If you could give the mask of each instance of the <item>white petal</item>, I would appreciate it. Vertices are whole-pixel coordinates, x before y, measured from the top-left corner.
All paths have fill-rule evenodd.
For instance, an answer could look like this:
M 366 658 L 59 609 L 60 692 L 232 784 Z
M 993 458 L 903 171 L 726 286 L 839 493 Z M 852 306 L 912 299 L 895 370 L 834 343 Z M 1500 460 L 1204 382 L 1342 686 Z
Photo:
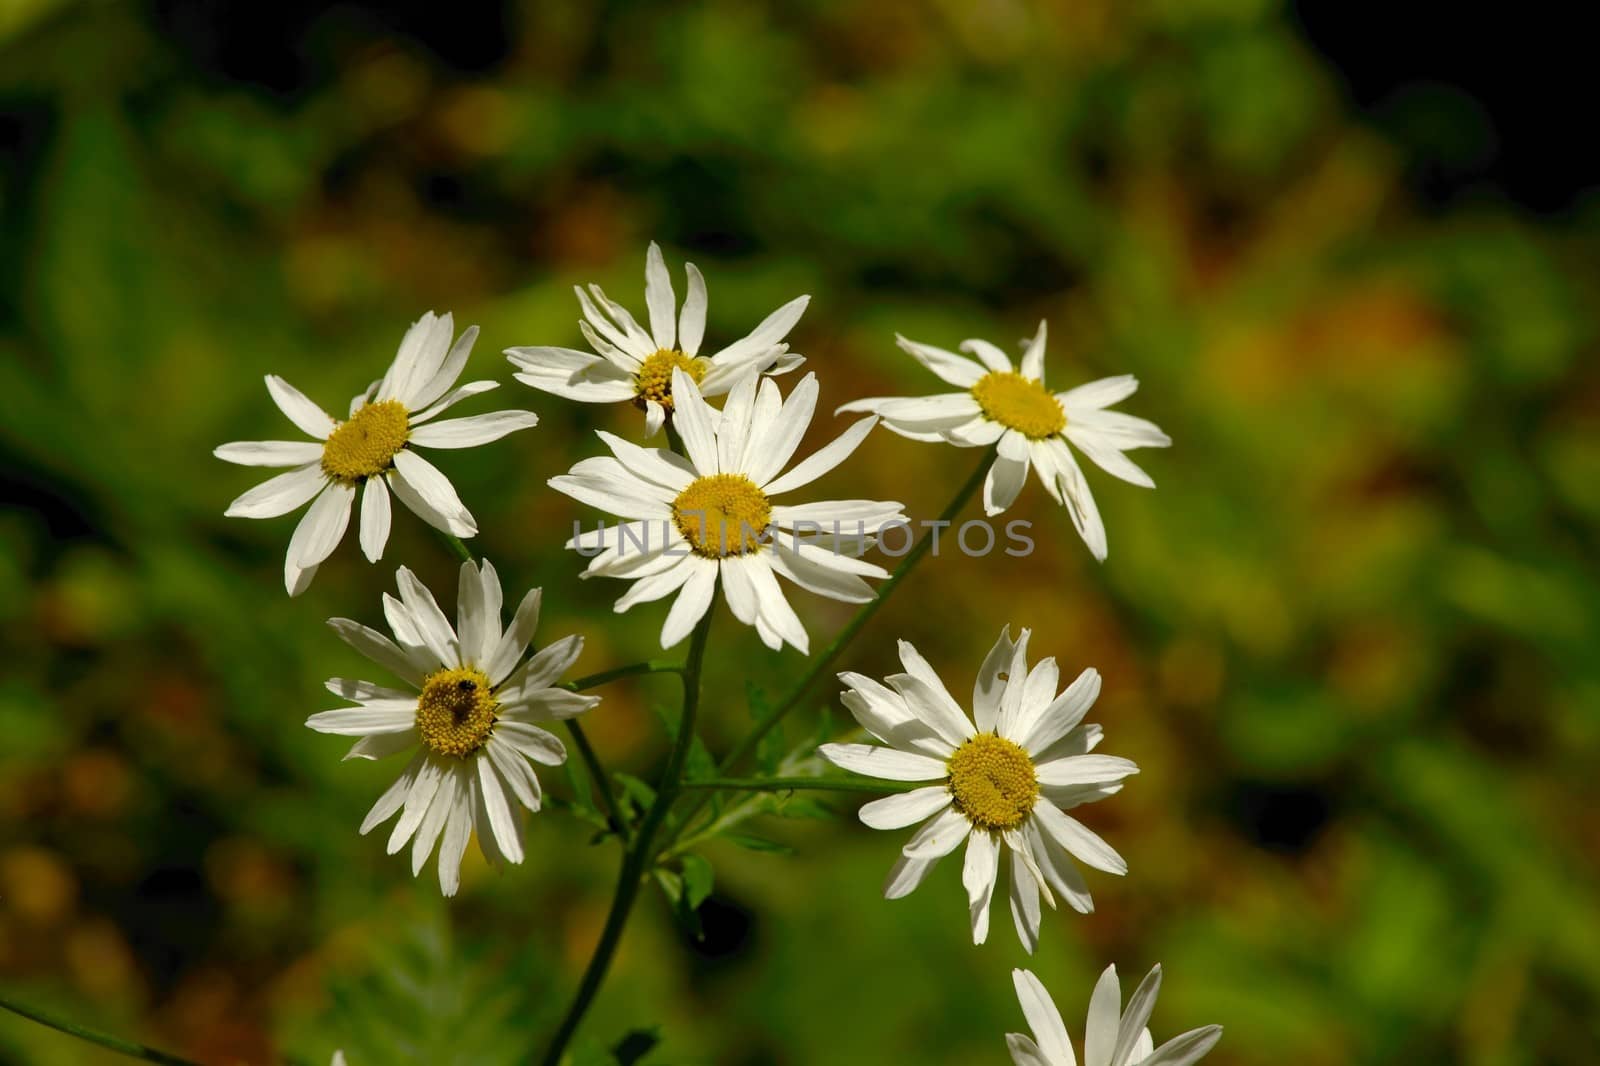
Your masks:
M 1147 1024 L 1154 1007 L 1161 983 L 1161 968 L 1157 964 L 1149 973 L 1130 997 L 1119 1021 L 1117 1042 L 1112 1052 L 1112 1062 L 1118 1064 L 1127 1063 Z
M 476 760 L 479 791 L 495 842 L 502 854 L 512 863 L 520 863 L 524 857 L 518 823 L 508 803 L 493 761 L 486 757 L 480 757 Z
M 666 410 L 662 404 L 654 400 L 646 400 L 646 423 L 645 434 L 646 438 L 653 438 L 662 428 L 666 420 Z
M 1008 626 L 1004 627 L 997 641 L 984 660 L 975 683 L 973 697 L 974 716 L 977 730 L 981 732 L 990 732 L 995 729 L 1001 694 L 1006 686 L 1003 677 L 1010 666 L 1014 650 Z
M 1085 1066 L 1109 1066 L 1118 1033 L 1118 1025 L 1121 1013 L 1121 994 L 1116 970 L 1113 964 L 1103 971 L 1092 992 L 1088 1010 L 1085 1035 Z
M 276 375 L 267 375 L 265 379 L 269 393 L 277 406 L 290 421 L 307 434 L 318 440 L 326 440 L 336 426 L 334 419 L 287 381 Z
M 664 649 L 674 646 L 688 635 L 710 607 L 719 570 L 714 562 L 696 557 L 691 564 L 694 568 L 668 612 L 661 634 L 661 644 Z
M 1027 953 L 1032 954 L 1037 948 L 1041 926 L 1040 885 L 1022 851 L 1010 850 L 1010 873 L 1009 902 L 1015 928 L 1020 942 Z
M 328 623 L 338 636 L 358 652 L 415 687 L 420 688 L 424 674 L 418 667 L 414 659 L 387 637 L 377 631 L 349 619 L 333 618 Z
M 217 458 L 239 465 L 273 467 L 287 467 L 320 462 L 324 447 L 322 443 L 307 441 L 255 441 L 227 443 L 218 447 L 212 452 Z
M 1029 465 L 1028 459 L 1017 460 L 998 455 L 987 474 L 983 490 L 983 501 L 986 514 L 991 517 L 1003 512 L 1013 504 L 1026 481 Z
M 741 376 L 729 391 L 727 399 L 723 406 L 720 426 L 717 435 L 718 459 L 719 469 L 724 472 L 742 471 L 747 444 L 752 431 L 751 418 L 757 391 L 758 375 L 752 372 Z
M 1020 372 L 1023 377 L 1044 384 L 1044 362 L 1047 334 L 1047 322 L 1041 320 L 1035 335 L 1027 344 L 1021 360 Z
M 1075 680 L 1041 712 L 1026 730 L 1017 730 L 1016 742 L 1037 758 L 1077 726 L 1094 703 L 1101 689 L 1101 675 L 1093 667 L 1082 671 Z
M 697 478 L 696 470 L 686 459 L 667 449 L 647 449 L 634 444 L 605 431 L 598 431 L 598 435 L 623 467 L 637 477 L 679 494 Z
M 422 410 L 439 400 L 451 387 L 459 377 L 464 368 L 479 332 L 478 327 L 474 325 L 468 327 L 448 350 L 430 378 L 425 380 L 419 375 L 416 380 L 418 384 L 407 401 L 407 407 L 412 410 Z M 444 337 L 448 341 L 448 332 Z
M 885 883 L 884 895 L 887 900 L 901 898 L 911 893 L 922 881 L 937 863 L 937 859 L 931 860 L 911 859 L 901 855 L 896 860 Z
M 1148 473 L 1129 459 L 1102 435 L 1090 429 L 1070 423 L 1062 433 L 1093 462 L 1108 474 L 1140 487 L 1153 488 L 1155 483 Z
M 453 794 L 449 815 L 440 844 L 438 862 L 439 881 L 442 893 L 447 897 L 454 896 L 459 888 L 460 868 L 471 834 L 471 781 L 465 776 L 467 772 L 464 768 L 458 777 Z
M 978 382 L 986 373 L 985 367 L 963 356 L 932 346 L 912 341 L 896 333 L 897 345 L 945 382 L 963 389 L 969 388 Z
M 1065 407 L 1087 410 L 1101 409 L 1117 403 L 1133 394 L 1138 389 L 1138 379 L 1130 374 L 1101 379 L 1081 385 L 1060 394 L 1058 398 Z
M 421 770 L 427 761 L 425 753 L 419 751 L 398 778 L 380 797 L 369 811 L 358 830 L 363 836 L 399 811 L 409 794 Z
M 429 589 L 405 566 L 397 570 L 397 584 L 401 599 L 416 624 L 419 635 L 429 650 L 444 665 L 454 667 L 461 663 L 461 653 L 456 634 L 452 629 L 449 621 Z
M 819 595 L 845 602 L 866 603 L 874 597 L 873 589 L 856 574 L 827 565 L 834 553 L 804 543 L 798 544 L 798 550 L 785 542 L 786 537 L 780 535 L 775 538 L 768 562 L 774 571 L 799 586 Z
M 851 455 L 879 421 L 876 417 L 868 417 L 858 421 L 838 437 L 779 477 L 761 487 L 767 496 L 775 496 L 807 485 L 834 469 Z
M 866 776 L 889 780 L 912 782 L 942 780 L 948 775 L 946 765 L 941 761 L 927 756 L 874 745 L 830 743 L 818 747 L 818 754 L 840 768 Z
M 430 463 L 409 449 L 403 449 L 394 456 L 396 480 L 425 504 L 428 511 L 419 511 L 419 516 L 433 524 L 435 518 L 442 518 L 446 521 L 445 530 L 459 536 L 473 536 L 477 531 L 475 521 L 462 503 L 448 479 Z M 403 502 L 410 504 L 410 500 L 397 488 Z
M 858 816 L 862 823 L 873 829 L 886 830 L 903 828 L 932 816 L 950 804 L 951 796 L 947 787 L 941 784 L 921 788 L 871 801 L 860 808 Z
M 1075 1066 L 1075 1061 L 1057 1062 L 1047 1059 L 1036 1045 L 1028 1037 L 1015 1033 L 1008 1033 L 1006 1037 L 1007 1047 L 1014 1066 Z
M 809 302 L 809 295 L 803 295 L 785 304 L 773 312 L 748 335 L 718 353 L 714 358 L 715 362 L 723 363 L 737 361 L 767 350 L 781 342 L 803 314 Z
M 378 735 L 408 731 L 415 724 L 416 704 L 413 699 L 404 702 L 394 701 L 359 707 L 343 708 L 317 713 L 307 719 L 306 726 L 318 732 L 335 735 L 354 736 Z
M 505 410 L 435 422 L 413 428 L 410 432 L 410 441 L 419 446 L 452 449 L 472 447 L 495 441 L 513 432 L 535 426 L 538 422 L 537 415 L 527 411 Z
M 580 635 L 569 635 L 541 649 L 497 686 L 496 693 L 503 703 L 509 705 L 521 703 L 544 690 L 548 690 L 576 661 L 582 653 L 585 639 Z
M 927 860 L 939 859 L 955 850 L 973 830 L 967 818 L 953 807 L 949 807 L 921 826 L 902 849 L 902 854 L 909 858 Z
M 1221 1026 L 1210 1025 L 1187 1032 L 1168 1041 L 1141 1062 L 1139 1066 L 1190 1066 L 1208 1053 L 1220 1039 L 1223 1031 Z
M 1038 820 L 1044 833 L 1072 855 L 1090 867 L 1116 875 L 1125 875 L 1128 867 L 1122 857 L 1101 838 L 1075 819 L 1061 812 L 1047 802 L 1036 804 L 1032 816 Z
M 907 674 L 894 674 L 885 679 L 905 700 L 907 706 L 919 719 L 926 723 L 951 746 L 959 746 L 975 734 L 973 723 L 958 709 L 942 687 L 936 689 L 920 678 Z
M 1095 558 L 1103 563 L 1108 553 L 1105 529 L 1097 507 L 1081 470 L 1069 449 L 1063 444 L 1055 455 L 1061 465 L 1059 473 L 1061 491 L 1075 527 Z
M 991 902 L 998 875 L 999 840 L 992 833 L 975 831 L 969 834 L 963 869 L 963 883 L 968 895 L 974 944 L 982 944 L 986 941 L 989 924 Z
M 1009 358 L 1001 348 L 988 341 L 975 338 L 963 341 L 959 346 L 961 350 L 972 355 L 984 363 L 990 371 L 1004 373 L 1013 372 L 1014 368 Z
M 720 414 L 706 404 L 696 383 L 682 369 L 673 369 L 672 395 L 674 406 L 674 424 L 683 442 L 688 458 L 700 475 L 714 474 L 719 470 L 717 435 L 720 424 Z
M 566 750 L 561 741 L 551 733 L 533 724 L 519 721 L 501 720 L 495 725 L 495 736 L 535 762 L 551 766 L 559 766 L 566 761 Z
M 359 537 L 362 550 L 370 562 L 377 563 L 381 558 L 389 535 L 391 524 L 391 503 L 385 477 L 369 477 L 363 486 Z
M 499 641 L 498 618 L 491 633 L 484 587 L 477 565 L 470 561 L 464 561 L 459 568 L 456 631 L 462 664 L 474 665 L 486 662 Z
M 645 290 L 652 337 L 658 348 L 669 350 L 676 348 L 676 323 L 674 318 L 676 302 L 669 273 L 658 245 L 653 240 L 648 247 Z
M 1070 1039 L 1062 1018 L 1052 998 L 1037 977 L 1029 971 L 1016 968 L 1013 972 L 1013 982 L 1021 1008 L 1037 1043 L 1051 1064 L 1061 1063 L 1070 1065 L 1076 1062 Z
M 415 427 L 425 423 L 463 400 L 499 388 L 499 382 L 485 380 L 467 383 L 453 390 L 437 402 L 425 409 L 409 417 L 409 425 Z
M 682 308 L 678 328 L 679 350 L 691 357 L 697 355 L 702 341 L 706 322 L 707 302 L 707 292 L 704 280 L 700 272 L 693 263 L 686 263 L 687 291 Z
M 1054 760 L 1037 766 L 1037 776 L 1041 785 L 1057 787 L 1090 784 L 1100 784 L 1114 782 L 1139 772 L 1136 764 L 1125 758 L 1102 755 L 1084 755 Z
M 353 486 L 331 481 L 308 509 L 291 536 L 286 558 L 294 566 L 301 569 L 317 566 L 327 558 L 337 546 L 347 527 L 354 498 Z
M 815 375 L 809 372 L 792 390 L 770 422 L 761 419 L 763 405 L 759 400 L 753 423 L 754 429 L 747 445 L 743 470 L 757 486 L 771 484 L 775 475 L 787 465 L 809 426 L 814 414 L 819 388 Z M 761 385 L 764 394 L 770 387 L 774 395 L 778 390 L 768 380 Z
M 526 593 L 516 611 L 511 624 L 505 629 L 492 653 L 479 666 L 490 680 L 491 685 L 499 686 L 513 670 L 532 640 L 538 624 L 543 590 L 536 588 Z
M 275 476 L 240 495 L 229 506 L 225 512 L 226 517 L 267 518 L 280 516 L 298 508 L 318 494 L 328 481 L 317 461 Z

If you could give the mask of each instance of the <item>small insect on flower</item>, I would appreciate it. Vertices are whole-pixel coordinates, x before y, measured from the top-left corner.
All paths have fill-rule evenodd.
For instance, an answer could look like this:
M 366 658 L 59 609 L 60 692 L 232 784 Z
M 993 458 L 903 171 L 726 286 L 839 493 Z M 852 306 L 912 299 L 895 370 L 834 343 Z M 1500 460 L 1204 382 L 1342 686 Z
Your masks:
M 1098 981 L 1090 999 L 1084 1042 L 1084 1066 L 1188 1066 L 1204 1057 L 1221 1038 L 1222 1026 L 1210 1025 L 1188 1031 L 1156 1048 L 1147 1025 L 1157 997 L 1162 976 L 1160 965 L 1153 968 L 1128 1002 L 1126 1014 L 1122 1011 L 1119 982 L 1114 965 L 1107 968 Z M 1011 1033 L 1006 1038 L 1014 1066 L 1077 1066 L 1072 1045 L 1058 1008 L 1038 978 L 1028 970 L 1017 969 L 1013 971 L 1014 987 L 1033 1036 Z
M 329 623 L 350 646 L 399 677 L 412 691 L 383 687 L 364 681 L 333 679 L 326 686 L 337 695 L 359 705 L 314 714 L 306 724 L 319 732 L 361 737 L 345 758 L 379 758 L 410 750 L 414 756 L 395 784 L 378 800 L 360 827 L 362 834 L 400 813 L 387 847 L 391 855 L 411 840 L 413 873 L 418 874 L 441 837 L 438 866 L 441 888 L 447 896 L 457 892 L 461 859 L 473 830 L 490 861 L 522 862 L 521 826 L 510 800 L 536 812 L 541 808 L 541 785 L 530 763 L 560 766 L 567 756 L 560 740 L 538 724 L 569 718 L 596 705 L 600 698 L 570 692 L 556 683 L 582 652 L 582 638 L 567 636 L 522 662 L 537 626 L 541 596 L 536 588 L 525 595 L 508 628 L 501 629 L 502 588 L 492 564 L 461 565 L 456 626 L 452 626 L 426 587 L 405 567 L 397 571 L 399 598 L 384 594 L 384 611 L 394 639 L 346 618 Z
M 505 354 L 518 369 L 517 379 L 532 387 L 584 403 L 631 402 L 646 414 L 646 437 L 655 435 L 675 409 L 673 375 L 680 371 L 697 385 L 702 396 L 724 395 L 747 373 L 785 374 L 805 361 L 783 341 L 805 310 L 810 296 L 798 296 L 772 313 L 749 334 L 710 356 L 699 355 L 706 324 L 707 296 L 704 279 L 693 263 L 686 263 L 687 293 L 680 313 L 675 316 L 676 298 L 660 248 L 652 241 L 647 256 L 645 292 L 650 329 L 644 330 L 624 307 L 608 299 L 598 285 L 575 289 L 583 315 L 580 328 L 597 354 L 558 347 L 541 346 L 508 348 Z
M 960 345 L 970 357 L 898 337 L 899 346 L 938 377 L 964 391 L 923 397 L 869 398 L 843 405 L 838 412 L 863 411 L 878 414 L 888 429 L 913 440 L 946 442 L 962 447 L 999 446 L 984 487 L 984 508 L 991 517 L 1011 507 L 1033 468 L 1051 497 L 1067 508 L 1079 534 L 1098 560 L 1107 558 L 1106 534 L 1098 508 L 1069 443 L 1109 474 L 1139 486 L 1154 487 L 1153 479 L 1123 454 L 1130 449 L 1170 446 L 1170 438 L 1151 422 L 1106 409 L 1136 392 L 1138 381 L 1131 375 L 1102 379 L 1059 393 L 1049 393 L 1044 384 L 1046 325 L 1042 320 L 1036 334 L 1027 344 L 1018 369 L 996 345 L 974 338 Z
M 898 502 L 851 500 L 782 505 L 775 498 L 811 483 L 849 458 L 877 421 L 866 417 L 783 474 L 812 419 L 818 392 L 815 375 L 807 374 L 784 401 L 774 381 L 749 373 L 732 391 L 722 412 L 710 408 L 689 376 L 679 369 L 674 379 L 679 428 L 687 455 L 643 448 L 601 431 L 600 435 L 613 455 L 589 458 L 549 482 L 557 490 L 626 520 L 619 525 L 580 534 L 565 546 L 596 553 L 583 575 L 634 579 L 634 586 L 615 603 L 617 612 L 677 593 L 661 632 L 663 648 L 680 642 L 710 607 L 719 577 L 730 611 L 774 650 L 786 643 L 806 653 L 809 638 L 777 582 L 779 576 L 820 595 L 847 602 L 867 602 L 874 594 L 863 578 L 886 578 L 883 568 L 854 557 L 885 524 L 905 521 Z
M 963 882 L 968 894 L 974 944 L 985 942 L 1003 844 L 1010 857 L 1010 899 L 1015 928 L 1030 954 L 1039 940 L 1041 896 L 1053 908 L 1057 893 L 1082 914 L 1093 910 L 1089 892 L 1072 859 L 1112 874 L 1125 874 L 1127 864 L 1105 841 L 1064 811 L 1115 794 L 1138 767 L 1125 758 L 1090 754 L 1102 738 L 1100 726 L 1082 722 L 1100 692 L 1100 674 L 1088 668 L 1058 696 L 1059 668 L 1051 657 L 1027 669 L 1028 629 L 1013 644 L 1008 627 L 984 660 L 973 693 L 974 722 L 948 692 L 938 675 L 908 641 L 898 643 L 904 671 L 879 682 L 851 671 L 838 675 L 848 687 L 841 700 L 863 728 L 886 745 L 826 744 L 817 749 L 822 756 L 847 771 L 890 780 L 934 783 L 865 804 L 858 813 L 863 823 L 875 829 L 901 829 L 921 822 L 890 874 L 885 896 L 895 899 L 913 892 L 938 860 L 966 842 Z
M 290 596 L 301 594 L 344 536 L 358 489 L 362 495 L 359 539 L 363 551 L 373 563 L 381 558 L 391 527 L 390 489 L 407 507 L 434 527 L 458 536 L 474 536 L 477 525 L 446 476 L 416 452 L 416 447 L 458 449 L 488 443 L 538 422 L 532 412 L 511 410 L 440 421 L 432 420 L 459 401 L 498 386 L 494 381 L 476 381 L 452 389 L 464 368 L 478 329 L 470 326 L 453 345 L 453 317 L 427 313 L 409 329 L 387 374 L 352 399 L 347 420 L 339 422 L 281 377 L 266 377 L 268 392 L 286 417 L 315 440 L 238 442 L 218 446 L 214 454 L 225 461 L 250 466 L 293 467 L 236 498 L 225 513 L 230 517 L 276 518 L 312 501 L 291 537 L 285 561 L 285 584 Z

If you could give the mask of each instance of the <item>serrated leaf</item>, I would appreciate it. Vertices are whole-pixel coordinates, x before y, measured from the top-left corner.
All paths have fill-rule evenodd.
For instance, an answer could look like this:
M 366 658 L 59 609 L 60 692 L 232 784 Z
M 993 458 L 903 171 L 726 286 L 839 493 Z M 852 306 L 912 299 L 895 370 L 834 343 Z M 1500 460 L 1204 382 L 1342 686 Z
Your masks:
M 714 872 L 710 863 L 701 856 L 692 854 L 683 856 L 680 864 L 682 873 L 685 900 L 688 906 L 697 909 L 711 893 L 714 883 Z
M 794 853 L 794 849 L 786 845 L 750 834 L 736 833 L 727 833 L 723 838 L 741 848 L 753 851 L 789 855 Z

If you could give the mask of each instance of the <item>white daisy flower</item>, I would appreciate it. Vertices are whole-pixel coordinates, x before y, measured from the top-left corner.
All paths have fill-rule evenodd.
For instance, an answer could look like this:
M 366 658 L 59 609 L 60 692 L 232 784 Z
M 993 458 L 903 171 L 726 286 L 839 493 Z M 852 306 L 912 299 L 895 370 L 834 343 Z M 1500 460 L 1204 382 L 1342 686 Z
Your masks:
M 216 457 L 240 465 L 293 468 L 237 497 L 224 513 L 231 517 L 273 518 L 312 502 L 291 537 L 285 562 L 285 583 L 290 596 L 301 594 L 345 534 L 358 488 L 362 495 L 359 537 L 363 552 L 374 563 L 381 558 L 391 527 L 390 488 L 408 508 L 435 527 L 461 537 L 475 535 L 477 525 L 446 476 L 414 450 L 418 447 L 460 449 L 487 443 L 537 423 L 537 417 L 528 411 L 508 410 L 440 421 L 431 420 L 461 400 L 497 387 L 494 381 L 475 381 L 452 389 L 466 362 L 478 330 L 472 325 L 452 344 L 453 316 L 428 313 L 410 327 L 388 372 L 351 401 L 348 419 L 340 423 L 281 377 L 267 375 L 267 390 L 284 415 L 314 441 L 233 442 L 214 449 Z
M 411 840 L 413 874 L 418 874 L 439 841 L 438 875 L 445 896 L 457 892 L 461 859 L 473 830 L 489 861 L 522 862 L 521 826 L 511 801 L 537 812 L 541 806 L 541 787 L 530 762 L 559 767 L 567 756 L 561 740 L 537 724 L 570 718 L 596 705 L 600 699 L 553 686 L 582 652 L 582 637 L 566 636 L 521 662 L 537 627 L 542 593 L 536 588 L 524 596 L 509 627 L 501 629 L 502 588 L 492 564 L 462 564 L 458 592 L 457 625 L 454 629 L 428 589 L 405 567 L 397 572 L 399 598 L 384 594 L 384 611 L 394 639 L 353 621 L 337 617 L 329 623 L 348 644 L 401 679 L 409 690 L 382 687 L 366 681 L 332 678 L 326 686 L 337 695 L 360 705 L 313 714 L 306 724 L 318 732 L 361 737 L 345 757 L 376 759 L 415 748 L 415 753 L 396 783 L 376 802 L 359 829 L 363 835 L 400 812 L 387 846 L 391 855 Z
M 565 546 L 595 554 L 584 574 L 634 579 L 634 585 L 614 606 L 617 611 L 678 593 L 661 632 L 662 647 L 672 647 L 686 636 L 710 607 L 719 575 L 727 604 L 737 620 L 755 627 L 765 645 L 776 650 L 786 642 L 806 654 L 808 636 L 777 582 L 778 575 L 814 593 L 847 602 L 867 602 L 874 594 L 863 578 L 887 578 L 885 569 L 853 557 L 884 524 L 905 521 L 898 502 L 851 500 L 782 505 L 773 499 L 805 486 L 846 460 L 876 423 L 874 417 L 860 420 L 827 445 L 783 473 L 812 419 L 818 394 L 815 375 L 807 373 L 785 401 L 771 378 L 748 374 L 730 393 L 723 412 L 710 407 L 687 372 L 676 368 L 672 387 L 677 400 L 676 426 L 688 456 L 640 447 L 601 431 L 613 455 L 586 459 L 548 483 L 557 490 L 628 521 L 575 536 Z
M 575 289 L 584 317 L 579 326 L 596 353 L 546 346 L 509 348 L 504 354 L 522 371 L 515 378 L 532 387 L 581 402 L 604 403 L 631 401 L 646 412 L 646 436 L 654 436 L 673 410 L 672 374 L 680 369 L 698 384 L 702 396 L 724 395 L 748 372 L 782 374 L 804 363 L 783 341 L 805 310 L 810 296 L 800 296 L 777 309 L 749 334 L 710 356 L 699 356 L 706 321 L 707 297 L 704 279 L 693 263 L 686 263 L 687 291 L 681 310 L 675 315 L 676 301 L 671 280 L 658 244 L 652 242 L 648 250 L 645 292 L 650 327 L 648 332 L 620 305 L 608 299 L 598 285 Z
M 841 698 L 861 726 L 885 745 L 827 743 L 818 749 L 821 755 L 844 770 L 887 780 L 934 783 L 867 803 L 858 813 L 864 825 L 889 831 L 920 823 L 891 872 L 884 893 L 890 900 L 913 892 L 940 858 L 967 842 L 962 880 L 968 894 L 974 944 L 986 941 L 991 900 L 998 877 L 1003 844 L 1010 857 L 1010 903 L 1018 936 L 1030 954 L 1039 940 L 1040 896 L 1053 908 L 1057 892 L 1079 913 L 1092 912 L 1092 900 L 1072 857 L 1109 874 L 1124 875 L 1127 864 L 1103 839 L 1063 811 L 1120 792 L 1122 779 L 1139 771 L 1125 758 L 1089 754 L 1102 738 L 1100 726 L 1082 722 L 1101 690 L 1100 674 L 1090 667 L 1057 696 L 1059 672 L 1054 658 L 1044 658 L 1029 672 L 1026 657 L 1029 629 L 1013 644 L 1007 626 L 983 663 L 973 693 L 974 725 L 927 662 L 908 641 L 898 642 L 905 673 L 888 676 L 885 685 L 852 671 L 838 675 L 850 687 Z
M 899 346 L 947 383 L 957 386 L 962 392 L 910 398 L 870 398 L 843 405 L 838 412 L 865 411 L 879 414 L 888 429 L 917 441 L 945 441 L 960 446 L 998 446 L 998 454 L 984 485 L 984 507 L 990 517 L 1004 511 L 1015 501 L 1032 466 L 1052 499 L 1066 506 L 1079 533 L 1097 560 L 1107 556 L 1106 532 L 1089 486 L 1069 445 L 1074 445 L 1105 472 L 1136 485 L 1154 488 L 1153 479 L 1123 454 L 1135 448 L 1170 446 L 1170 438 L 1151 422 L 1106 409 L 1133 394 L 1139 385 L 1134 375 L 1105 378 L 1054 395 L 1044 387 L 1045 322 L 1041 321 L 1035 337 L 1028 341 L 1018 369 L 998 346 L 974 338 L 960 345 L 972 358 L 896 336 Z
M 1092 994 L 1088 1010 L 1084 1046 L 1084 1066 L 1188 1066 L 1204 1057 L 1219 1041 L 1223 1027 L 1211 1025 L 1191 1030 L 1155 1048 L 1147 1023 L 1159 990 L 1162 968 L 1156 965 L 1131 997 L 1125 1014 L 1121 1008 L 1119 982 L 1114 965 L 1105 969 Z M 1033 973 L 1017 968 L 1013 973 L 1015 989 L 1033 1036 L 1011 1033 L 1006 1038 L 1014 1066 L 1077 1066 L 1073 1048 L 1060 1014 L 1046 989 Z

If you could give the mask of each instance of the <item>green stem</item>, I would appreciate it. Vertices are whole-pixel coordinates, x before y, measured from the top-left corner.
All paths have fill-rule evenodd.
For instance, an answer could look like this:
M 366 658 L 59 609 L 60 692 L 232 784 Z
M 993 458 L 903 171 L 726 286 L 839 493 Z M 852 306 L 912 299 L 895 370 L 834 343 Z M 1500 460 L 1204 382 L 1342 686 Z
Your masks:
M 719 770 L 725 774 L 753 751 L 763 738 L 797 707 L 814 686 L 829 672 L 834 663 L 930 549 L 940 527 L 935 527 L 917 541 L 884 583 L 880 586 L 874 599 L 863 605 L 802 678 L 776 707 L 758 720 L 749 732 L 719 764 Z M 988 450 L 939 516 L 940 523 L 951 523 L 982 485 L 993 458 L 992 450 Z M 695 799 L 678 824 L 685 829 L 710 800 L 712 794 L 708 792 Z
M 890 794 L 902 793 L 925 785 L 929 782 L 911 783 L 870 779 L 784 777 L 782 778 L 757 779 L 710 778 L 684 782 L 681 787 L 686 790 L 773 792 L 806 791 L 868 792 Z
M 613 681 L 633 676 L 656 673 L 683 673 L 685 664 L 663 660 L 648 660 L 617 667 L 586 676 L 554 686 L 575 692 L 579 692 L 604 685 Z
M 565 725 L 600 795 L 605 808 L 605 814 L 610 827 L 626 847 L 630 836 L 628 827 L 622 818 L 610 779 L 577 719 L 568 719 Z
M 682 672 L 684 691 L 683 705 L 674 743 L 652 802 L 623 860 L 610 910 L 599 940 L 575 996 L 543 1060 L 545 1066 L 557 1066 L 605 978 L 640 888 L 655 859 L 654 840 L 681 788 L 681 780 L 695 734 L 694 728 L 700 699 L 701 672 L 713 611 L 709 607 L 692 634 L 689 653 Z
M 458 536 L 444 531 L 438 531 L 443 539 L 452 549 L 462 562 L 475 562 L 475 558 L 472 552 Z
M 130 1041 L 96 1031 L 49 1015 L 35 1009 L 0 999 L 0 1008 L 39 1024 L 84 1041 L 139 1060 L 171 1066 L 200 1066 L 195 1062 Z
M 750 731 L 721 762 L 719 768 L 725 773 L 751 752 L 774 727 L 799 704 L 816 684 L 829 673 L 833 664 L 927 553 L 938 531 L 937 527 L 917 541 L 884 583 L 880 586 L 874 599 L 862 605 L 855 615 L 824 651 L 811 668 L 775 708 L 757 721 Z M 942 512 L 938 521 L 945 524 L 951 523 L 983 483 L 993 456 L 986 452 L 975 469 Z

